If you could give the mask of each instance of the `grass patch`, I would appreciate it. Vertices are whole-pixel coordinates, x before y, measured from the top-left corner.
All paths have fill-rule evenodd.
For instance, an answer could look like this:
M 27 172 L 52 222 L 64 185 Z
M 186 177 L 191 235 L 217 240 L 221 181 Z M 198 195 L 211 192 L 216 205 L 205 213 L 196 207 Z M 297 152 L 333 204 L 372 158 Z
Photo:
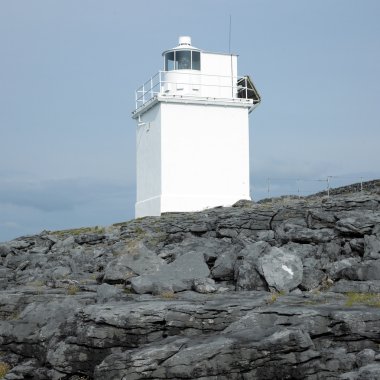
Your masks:
M 175 299 L 176 297 L 175 293 L 172 291 L 165 291 L 161 293 L 160 292 L 159 296 L 166 299 Z
M 281 291 L 272 293 L 271 294 L 267 300 L 266 303 L 270 305 L 277 301 L 277 299 L 281 296 L 283 296 L 287 293 L 283 291 Z
M 348 292 L 350 293 L 346 293 L 346 301 L 345 305 L 348 306 L 359 305 L 363 305 L 375 307 L 380 307 L 380 294 L 378 293 L 364 293 Z
M 126 222 L 121 222 L 113 223 L 112 226 L 119 227 L 123 227 L 128 225 L 130 221 L 124 221 Z
M 11 321 L 19 320 L 21 312 L 17 310 L 14 311 L 5 319 Z
M 39 288 L 45 285 L 44 281 L 40 280 L 37 280 L 33 281 L 27 284 L 30 286 L 34 286 L 33 287 Z
M 0 363 L 0 379 L 2 379 L 6 376 L 10 369 L 10 367 L 7 363 L 1 362 Z
M 64 230 L 52 231 L 51 234 L 58 236 L 72 235 L 74 236 L 82 234 L 91 233 L 96 233 L 100 234 L 105 233 L 105 228 L 100 226 L 96 226 L 92 227 L 80 227 L 82 228 Z
M 76 295 L 78 293 L 79 289 L 77 285 L 70 284 L 67 289 L 67 294 L 70 295 Z

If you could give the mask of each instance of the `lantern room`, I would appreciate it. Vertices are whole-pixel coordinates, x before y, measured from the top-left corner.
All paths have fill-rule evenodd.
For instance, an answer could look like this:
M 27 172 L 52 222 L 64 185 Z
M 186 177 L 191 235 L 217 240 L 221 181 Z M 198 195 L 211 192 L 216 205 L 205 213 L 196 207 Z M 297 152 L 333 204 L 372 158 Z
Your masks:
M 168 50 L 163 53 L 164 59 L 164 71 L 183 70 L 201 70 L 201 56 L 200 49 L 191 46 L 191 38 L 187 36 L 183 36 L 179 38 L 179 45 L 175 48 Z

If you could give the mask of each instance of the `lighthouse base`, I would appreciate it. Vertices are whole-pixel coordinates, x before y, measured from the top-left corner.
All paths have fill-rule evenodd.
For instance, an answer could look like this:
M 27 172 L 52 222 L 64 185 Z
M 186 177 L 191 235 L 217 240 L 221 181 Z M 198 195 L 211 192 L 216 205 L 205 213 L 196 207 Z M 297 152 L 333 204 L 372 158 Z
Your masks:
M 136 218 L 148 216 L 159 216 L 163 213 L 170 212 L 191 212 L 200 211 L 215 207 L 221 206 L 226 207 L 231 206 L 239 200 L 243 199 L 246 200 L 252 200 L 248 195 L 227 196 L 229 197 L 221 196 L 176 196 L 172 196 L 158 196 L 136 203 L 135 210 Z
M 218 206 L 230 206 L 240 199 L 250 199 L 249 172 L 249 137 L 248 108 L 246 104 L 237 105 L 221 104 L 211 100 L 206 104 L 193 103 L 190 99 L 183 99 L 179 102 L 169 99 L 165 101 L 159 101 L 140 116 L 137 131 L 137 201 L 135 211 L 135 217 L 152 216 L 167 212 L 187 212 L 198 211 Z

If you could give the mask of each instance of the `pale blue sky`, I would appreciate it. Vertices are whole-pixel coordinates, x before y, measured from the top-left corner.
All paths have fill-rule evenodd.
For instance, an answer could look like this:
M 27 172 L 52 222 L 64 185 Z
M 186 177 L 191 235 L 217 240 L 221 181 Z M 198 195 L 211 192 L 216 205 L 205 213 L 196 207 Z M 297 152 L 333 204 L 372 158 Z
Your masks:
M 161 51 L 176 45 L 179 35 L 191 35 L 194 46 L 211 51 L 228 51 L 228 15 L 232 14 L 232 51 L 239 54 L 239 74 L 251 74 L 263 99 L 262 103 L 251 115 L 251 179 L 254 199 L 265 196 L 265 178 L 323 178 L 330 174 L 357 179 L 361 175 L 367 178 L 380 177 L 379 143 L 380 139 L 379 105 L 380 99 L 380 2 L 376 0 L 249 0 L 245 1 L 201 0 L 184 1 L 68 0 L 0 0 L 0 241 L 39 231 L 93 225 L 105 225 L 132 218 L 135 198 L 135 125 L 130 116 L 134 106 L 134 89 L 162 67 Z M 295 185 L 287 180 L 271 184 L 273 191 L 282 192 Z M 303 182 L 304 190 L 315 187 L 316 182 Z

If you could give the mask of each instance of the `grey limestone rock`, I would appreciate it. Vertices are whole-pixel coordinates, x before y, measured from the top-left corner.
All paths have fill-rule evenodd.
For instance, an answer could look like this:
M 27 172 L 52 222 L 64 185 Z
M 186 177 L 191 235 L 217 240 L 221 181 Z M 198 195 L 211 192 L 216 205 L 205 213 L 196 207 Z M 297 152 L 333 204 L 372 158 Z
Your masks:
M 310 291 L 310 290 L 318 288 L 326 277 L 326 274 L 322 271 L 318 269 L 307 268 L 305 269 L 304 267 L 302 281 L 299 286 L 302 290 Z
M 364 213 L 360 211 L 351 211 L 349 212 L 345 211 L 339 214 L 340 219 L 337 222 L 335 228 L 343 233 L 349 234 L 353 234 L 359 236 L 363 236 L 372 232 L 375 226 L 380 224 L 380 212 L 376 211 Z
M 72 231 L 45 232 L 0 244 L 0 360 L 12 367 L 5 379 L 32 378 L 38 380 L 123 379 L 197 379 L 201 380 L 284 379 L 378 379 L 380 358 L 379 342 L 380 310 L 377 302 L 380 291 L 379 241 L 380 233 L 380 185 L 372 183 L 372 192 L 332 195 L 328 198 L 318 195 L 300 199 L 291 197 L 266 200 L 257 203 L 241 202 L 234 207 L 216 208 L 196 213 L 173 213 L 130 221 L 103 228 L 91 228 Z
M 367 259 L 380 259 L 380 239 L 378 236 L 372 235 L 365 235 L 364 238 L 364 258 Z
M 147 293 L 159 294 L 165 291 L 171 291 L 176 292 L 191 289 L 194 280 L 208 277 L 210 273 L 209 269 L 205 262 L 203 253 L 194 253 L 190 252 L 181 256 L 171 263 L 162 266 L 153 274 L 146 274 L 131 279 L 131 285 L 135 292 L 140 294 Z
M 332 263 L 326 268 L 326 272 L 327 272 L 329 276 L 335 280 L 341 278 L 341 275 L 342 271 L 347 270 L 360 263 L 360 257 L 350 257 L 352 258 L 348 258 L 341 260 L 336 261 Z
M 378 380 L 380 377 L 380 363 L 372 363 L 374 364 L 369 364 L 360 368 L 359 369 L 359 370 L 346 373 L 342 374 L 339 378 L 343 380 Z
M 362 367 L 367 365 L 371 363 L 375 360 L 376 353 L 374 350 L 370 349 L 365 349 L 361 351 L 356 355 L 356 363 L 358 367 Z
M 268 290 L 268 285 L 263 276 L 259 273 L 258 266 L 258 261 L 261 255 L 263 255 L 270 246 L 267 242 L 257 242 L 252 244 L 246 244 L 245 248 L 239 252 L 238 259 L 235 264 L 234 276 L 236 284 L 236 290 Z
M 193 283 L 193 290 L 200 293 L 212 293 L 217 292 L 218 288 L 215 284 L 214 280 L 210 278 L 205 278 L 203 279 L 195 279 Z
M 103 281 L 104 282 L 112 284 L 119 283 L 124 283 L 133 277 L 144 274 L 157 272 L 165 262 L 162 258 L 159 257 L 153 252 L 146 247 L 142 241 L 138 241 L 131 246 L 123 247 L 118 253 L 118 257 L 110 261 L 105 269 Z
M 304 226 L 288 222 L 284 222 L 284 223 L 277 227 L 276 232 L 278 238 L 284 242 L 290 241 L 304 243 L 321 243 L 330 241 L 336 237 L 336 232 L 332 229 L 327 228 L 317 229 L 311 229 Z
M 339 277 L 345 279 L 356 281 L 363 281 L 380 280 L 380 260 L 369 260 L 371 261 L 366 261 L 360 264 L 353 265 L 353 266 L 343 269 L 338 274 Z
M 271 247 L 269 252 L 258 258 L 258 270 L 265 280 L 269 287 L 279 291 L 288 291 L 297 287 L 302 282 L 303 274 L 303 268 L 301 259 L 297 256 L 281 248 Z
M 122 295 L 122 290 L 112 285 L 106 284 L 102 284 L 97 287 L 96 293 L 97 291 L 97 302 L 100 303 L 104 303 L 115 300 L 119 300 L 123 298 Z
M 11 253 L 11 249 L 8 245 L 8 244 L 3 243 L 5 244 L 0 244 L 0 257 L 5 257 L 9 254 Z
M 234 271 L 235 265 L 237 258 L 237 254 L 236 250 L 232 249 L 226 252 L 226 251 L 221 253 L 217 258 L 212 269 L 212 277 L 219 280 L 232 280 L 234 276 Z
M 330 290 L 334 292 L 341 293 L 351 293 L 349 292 L 358 293 L 380 293 L 380 281 L 357 281 L 341 280 L 333 284 Z

